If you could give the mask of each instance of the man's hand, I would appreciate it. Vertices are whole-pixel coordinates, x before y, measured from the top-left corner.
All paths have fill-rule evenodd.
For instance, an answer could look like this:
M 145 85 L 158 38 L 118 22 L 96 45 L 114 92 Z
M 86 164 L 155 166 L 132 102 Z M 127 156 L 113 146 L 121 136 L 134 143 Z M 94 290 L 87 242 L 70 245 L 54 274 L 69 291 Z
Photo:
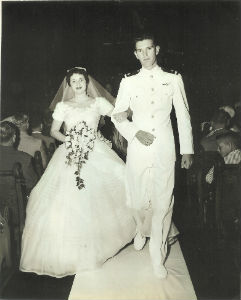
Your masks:
M 117 113 L 113 115 L 114 119 L 119 123 L 124 122 L 122 121 L 126 120 L 128 115 L 126 111 L 118 113 Z
M 191 154 L 184 154 L 182 155 L 181 168 L 189 169 L 191 166 L 193 162 L 193 155 Z
M 151 133 L 140 130 L 136 133 L 136 137 L 139 141 L 141 143 L 144 145 L 148 146 L 152 144 L 155 138 L 156 137 L 152 134 Z

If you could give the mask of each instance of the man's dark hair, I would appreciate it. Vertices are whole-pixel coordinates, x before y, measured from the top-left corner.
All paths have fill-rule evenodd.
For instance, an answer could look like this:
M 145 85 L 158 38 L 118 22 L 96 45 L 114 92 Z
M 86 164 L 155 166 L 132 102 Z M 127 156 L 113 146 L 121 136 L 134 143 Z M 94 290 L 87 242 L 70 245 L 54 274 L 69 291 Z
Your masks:
M 221 134 L 216 137 L 216 140 L 221 142 L 222 140 L 225 143 L 231 143 L 238 149 L 240 149 L 241 147 L 241 137 L 239 133 L 230 131 L 230 132 L 225 133 Z
M 135 51 L 136 49 L 136 44 L 137 42 L 149 39 L 153 41 L 154 46 L 157 46 L 157 42 L 156 38 L 154 34 L 149 32 L 141 32 L 139 33 L 138 33 L 134 36 L 133 41 L 133 47 Z
M 214 113 L 214 114 L 211 119 L 211 121 L 215 123 L 216 124 L 223 124 L 224 126 L 224 128 L 228 128 L 230 124 L 231 117 L 230 116 L 226 111 L 219 109 Z
M 11 140 L 17 132 L 15 131 L 17 130 L 15 125 L 12 123 L 8 121 L 4 121 L 0 123 L 0 143 L 7 143 L 11 141 Z
M 18 127 L 19 127 L 24 124 L 26 124 L 29 120 L 29 118 L 27 114 L 20 112 L 18 112 L 13 115 L 13 120 L 12 122 Z

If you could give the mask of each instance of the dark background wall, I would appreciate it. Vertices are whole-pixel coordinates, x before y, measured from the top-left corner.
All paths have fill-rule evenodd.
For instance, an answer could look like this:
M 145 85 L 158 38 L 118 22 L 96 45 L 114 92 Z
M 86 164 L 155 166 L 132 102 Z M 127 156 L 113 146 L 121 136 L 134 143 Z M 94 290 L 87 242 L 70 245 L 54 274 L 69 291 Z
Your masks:
M 48 107 L 58 88 L 65 74 L 66 69 L 76 66 L 85 66 L 94 77 L 103 84 L 116 78 L 114 84 L 118 85 L 121 74 L 134 70 L 139 67 L 132 51 L 131 39 L 135 32 L 145 28 L 153 30 L 159 38 L 163 53 L 159 56 L 160 63 L 181 72 L 183 76 L 192 116 L 195 123 L 208 119 L 216 107 L 225 104 L 232 103 L 239 100 L 240 82 L 240 1 L 193 1 L 168 2 L 160 1 L 131 2 L 125 1 L 105 1 L 46 2 L 2 2 L 2 40 L 1 75 L 1 114 L 3 118 L 16 111 L 24 110 L 28 112 L 38 109 L 42 110 Z

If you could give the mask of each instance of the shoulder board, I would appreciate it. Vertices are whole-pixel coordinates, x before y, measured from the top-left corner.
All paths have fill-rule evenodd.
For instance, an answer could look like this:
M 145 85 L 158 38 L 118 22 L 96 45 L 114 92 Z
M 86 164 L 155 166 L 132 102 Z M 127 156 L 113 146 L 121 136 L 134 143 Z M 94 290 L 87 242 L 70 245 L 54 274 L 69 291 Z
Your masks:
M 175 74 L 175 75 L 179 75 L 180 73 L 176 70 L 165 67 L 162 67 L 162 70 L 168 73 Z
M 136 75 L 140 72 L 140 68 L 139 70 L 136 70 L 136 71 L 125 74 L 124 77 L 129 77 L 135 75 Z

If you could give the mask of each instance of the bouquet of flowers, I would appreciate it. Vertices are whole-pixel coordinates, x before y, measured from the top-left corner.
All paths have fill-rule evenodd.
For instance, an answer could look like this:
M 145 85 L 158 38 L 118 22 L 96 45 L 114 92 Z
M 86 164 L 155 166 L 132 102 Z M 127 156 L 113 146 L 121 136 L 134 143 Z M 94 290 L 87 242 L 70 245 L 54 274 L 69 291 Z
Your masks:
M 76 186 L 80 189 L 85 188 L 84 181 L 80 176 L 80 172 L 83 165 L 88 159 L 89 152 L 93 151 L 94 145 L 94 141 L 96 138 L 96 130 L 88 127 L 84 120 L 76 125 L 68 131 L 66 133 L 65 145 L 67 150 L 66 163 L 68 165 L 75 165 L 77 170 L 75 171 L 76 179 Z

